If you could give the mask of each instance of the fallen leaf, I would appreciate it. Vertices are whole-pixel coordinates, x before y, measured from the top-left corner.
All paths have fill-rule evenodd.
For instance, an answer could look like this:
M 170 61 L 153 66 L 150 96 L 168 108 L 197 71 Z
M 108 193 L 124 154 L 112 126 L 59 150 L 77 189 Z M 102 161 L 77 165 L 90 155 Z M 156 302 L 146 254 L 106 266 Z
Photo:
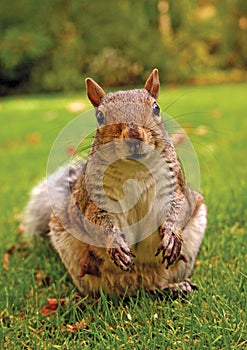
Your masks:
M 5 270 L 9 270 L 9 265 L 8 267 L 9 261 L 10 254 L 11 256 L 14 252 L 16 248 L 14 245 L 10 247 L 3 256 L 3 261 L 2 265 Z
M 5 253 L 3 257 L 3 261 L 2 265 L 5 270 L 9 270 L 9 265 L 8 267 L 9 262 L 9 258 L 10 254 L 9 253 Z
M 56 312 L 57 308 L 58 310 L 58 305 L 64 305 L 65 303 L 65 299 L 61 298 L 59 300 L 55 298 L 47 298 L 47 300 L 48 304 L 43 307 L 40 311 L 40 314 L 47 314 Z
M 86 321 L 83 319 L 82 319 L 79 324 L 79 328 L 82 329 L 86 329 L 87 327 Z
M 42 279 L 42 274 L 40 273 L 36 273 L 35 276 L 35 280 L 37 280 L 38 281 Z
M 84 319 L 83 319 L 79 322 L 75 322 L 75 324 L 69 325 L 71 324 L 66 325 L 66 327 L 63 326 L 61 329 L 62 332 L 68 331 L 66 332 L 74 333 L 79 330 L 82 329 L 86 329 L 87 327 L 87 325 Z
M 67 331 L 73 333 L 76 331 L 78 331 L 79 327 L 78 326 L 78 322 L 77 324 L 71 325 L 67 325 Z
M 18 318 L 22 318 L 26 315 L 26 311 L 21 311 L 23 312 L 20 312 L 18 316 L 20 317 Z
M 38 144 L 39 143 L 40 143 L 41 138 L 40 134 L 36 133 L 30 133 L 32 134 L 27 134 L 26 136 L 26 140 L 29 144 L 34 145 Z
M 67 287 L 63 282 L 62 285 L 61 285 L 64 291 L 68 290 L 67 289 Z

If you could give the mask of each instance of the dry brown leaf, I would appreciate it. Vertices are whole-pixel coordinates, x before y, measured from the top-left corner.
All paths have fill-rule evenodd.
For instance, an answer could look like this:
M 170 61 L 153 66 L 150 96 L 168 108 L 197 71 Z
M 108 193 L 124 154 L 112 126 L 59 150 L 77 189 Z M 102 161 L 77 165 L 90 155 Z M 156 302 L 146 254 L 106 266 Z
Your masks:
M 9 265 L 8 267 L 9 261 L 10 254 L 11 256 L 14 252 L 16 247 L 14 245 L 10 247 L 3 256 L 3 261 L 2 265 L 5 270 L 9 270 Z
M 79 322 L 75 322 L 75 323 L 71 325 L 69 324 L 65 326 L 67 327 L 63 326 L 61 329 L 62 332 L 66 332 L 65 331 L 69 332 L 74 333 L 79 330 L 82 329 L 86 329 L 87 327 L 87 325 L 84 319 L 83 319 Z
M 56 312 L 57 309 L 59 304 L 64 305 L 65 301 L 65 299 L 61 298 L 59 300 L 55 298 L 47 298 L 47 300 L 48 304 L 46 305 L 40 310 L 40 314 L 47 314 Z
M 42 278 L 42 274 L 38 272 L 38 273 L 35 274 L 35 280 L 40 281 Z
M 26 140 L 29 144 L 34 145 L 39 144 L 41 139 L 41 135 L 37 133 L 31 133 L 26 135 Z
M 82 319 L 79 324 L 81 329 L 86 329 L 87 327 L 87 325 L 84 319 Z
M 9 258 L 10 254 L 9 253 L 5 253 L 3 257 L 3 261 L 2 265 L 5 270 L 9 270 L 9 265 L 8 267 L 9 262 Z

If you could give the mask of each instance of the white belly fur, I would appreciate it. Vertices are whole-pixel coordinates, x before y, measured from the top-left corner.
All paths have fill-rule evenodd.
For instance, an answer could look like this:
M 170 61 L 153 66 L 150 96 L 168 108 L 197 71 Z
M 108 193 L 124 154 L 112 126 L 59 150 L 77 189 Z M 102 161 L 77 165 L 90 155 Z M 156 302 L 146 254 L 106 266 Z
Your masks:
M 149 244 L 155 241 L 156 244 L 160 239 L 157 229 L 164 222 L 171 201 L 168 194 L 174 186 L 172 176 L 167 179 L 167 170 L 157 164 L 157 170 L 151 174 L 147 170 L 145 166 L 141 167 L 139 163 L 137 167 L 132 161 L 125 160 L 112 165 L 104 179 L 105 195 L 113 201 L 116 205 L 116 213 L 113 213 L 117 219 L 119 228 L 125 233 L 127 244 L 132 245 L 141 241 L 145 240 L 145 244 L 148 248 L 155 244 Z M 144 239 L 150 237 L 150 242 Z

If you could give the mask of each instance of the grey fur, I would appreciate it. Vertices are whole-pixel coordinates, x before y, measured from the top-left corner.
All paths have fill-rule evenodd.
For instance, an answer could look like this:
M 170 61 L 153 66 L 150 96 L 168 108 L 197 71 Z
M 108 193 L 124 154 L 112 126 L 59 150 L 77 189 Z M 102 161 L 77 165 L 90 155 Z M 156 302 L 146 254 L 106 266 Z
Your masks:
M 77 157 L 73 164 L 69 163 L 60 167 L 52 174 L 42 180 L 32 189 L 29 200 L 23 212 L 23 223 L 25 231 L 28 235 L 39 236 L 50 231 L 48 225 L 52 211 L 51 205 L 48 193 L 48 188 L 47 183 L 53 189 L 52 194 L 56 196 L 52 198 L 52 203 L 58 205 L 65 202 L 68 195 L 66 183 L 71 187 L 75 183 L 84 166 L 84 160 Z

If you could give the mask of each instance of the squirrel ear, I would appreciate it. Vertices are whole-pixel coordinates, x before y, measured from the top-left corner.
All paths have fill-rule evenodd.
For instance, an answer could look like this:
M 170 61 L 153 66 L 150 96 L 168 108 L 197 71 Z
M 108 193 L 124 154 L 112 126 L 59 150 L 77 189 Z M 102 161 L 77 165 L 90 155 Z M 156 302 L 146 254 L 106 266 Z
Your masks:
M 85 80 L 86 84 L 87 95 L 94 107 L 97 107 L 99 105 L 102 98 L 105 94 L 104 90 L 92 79 L 90 78 L 88 78 Z
M 148 78 L 145 84 L 145 88 L 151 95 L 153 97 L 156 99 L 157 99 L 159 93 L 160 85 L 159 78 L 158 69 L 154 69 Z

